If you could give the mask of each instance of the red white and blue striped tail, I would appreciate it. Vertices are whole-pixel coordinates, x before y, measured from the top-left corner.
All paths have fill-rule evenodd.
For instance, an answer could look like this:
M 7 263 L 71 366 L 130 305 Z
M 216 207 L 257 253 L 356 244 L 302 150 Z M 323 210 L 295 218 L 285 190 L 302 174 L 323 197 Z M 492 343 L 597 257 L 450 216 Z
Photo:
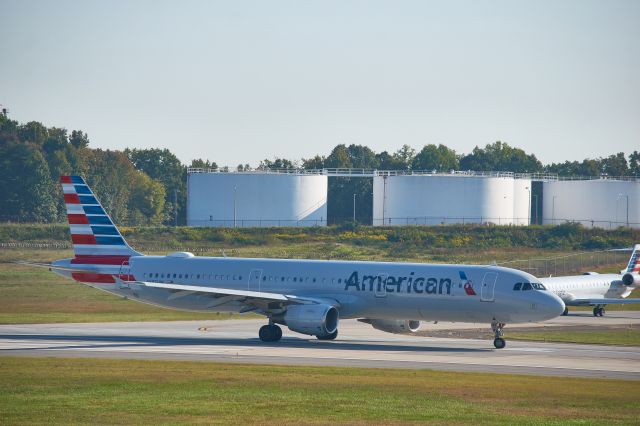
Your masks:
M 634 249 L 627 268 L 626 272 L 631 273 L 640 273 L 640 244 L 635 244 Z
M 112 265 L 121 265 L 131 257 L 141 255 L 129 246 L 113 222 L 82 177 L 78 176 L 61 176 L 60 180 L 63 192 L 75 258 L 73 263 Z

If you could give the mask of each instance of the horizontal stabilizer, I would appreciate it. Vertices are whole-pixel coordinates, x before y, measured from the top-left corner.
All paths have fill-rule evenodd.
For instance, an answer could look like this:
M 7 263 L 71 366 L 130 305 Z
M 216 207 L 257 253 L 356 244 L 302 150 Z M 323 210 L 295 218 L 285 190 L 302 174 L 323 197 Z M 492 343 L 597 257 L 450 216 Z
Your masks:
M 83 272 L 93 273 L 97 270 L 95 268 L 81 267 L 58 266 L 50 263 L 37 262 L 19 261 L 15 261 L 10 263 L 12 263 L 20 265 L 38 267 L 46 268 L 53 271 Z

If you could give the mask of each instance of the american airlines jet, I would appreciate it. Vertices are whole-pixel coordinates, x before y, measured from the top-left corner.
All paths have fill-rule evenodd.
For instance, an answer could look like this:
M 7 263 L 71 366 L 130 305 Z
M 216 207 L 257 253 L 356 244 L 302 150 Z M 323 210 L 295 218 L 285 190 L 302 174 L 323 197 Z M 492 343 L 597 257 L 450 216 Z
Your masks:
M 567 276 L 543 278 L 538 279 L 547 289 L 561 297 L 566 305 L 563 315 L 568 315 L 568 306 L 593 306 L 593 316 L 604 316 L 606 304 L 623 304 L 640 303 L 640 298 L 628 298 L 632 291 L 640 286 L 640 243 L 634 246 L 632 254 L 626 269 L 621 271 L 621 274 L 600 274 L 592 272 L 577 276 Z
M 281 324 L 295 332 L 315 336 L 323 341 L 337 338 L 340 318 L 357 318 L 381 330 L 392 333 L 409 333 L 417 331 L 421 320 L 433 320 L 490 323 L 495 336 L 494 347 L 504 348 L 503 328 L 506 323 L 525 323 L 547 320 L 559 316 L 565 308 L 563 301 L 531 275 L 517 270 L 494 266 L 337 261 L 197 257 L 187 252 L 171 253 L 165 256 L 148 256 L 140 254 L 129 246 L 83 179 L 78 176 L 62 176 L 61 180 L 73 244 L 74 257 L 56 261 L 51 264 L 41 264 L 62 275 L 96 288 L 134 300 L 174 309 L 208 312 L 220 311 L 251 312 L 264 315 L 269 322 L 259 329 L 259 338 L 265 342 L 276 342 L 282 337 Z

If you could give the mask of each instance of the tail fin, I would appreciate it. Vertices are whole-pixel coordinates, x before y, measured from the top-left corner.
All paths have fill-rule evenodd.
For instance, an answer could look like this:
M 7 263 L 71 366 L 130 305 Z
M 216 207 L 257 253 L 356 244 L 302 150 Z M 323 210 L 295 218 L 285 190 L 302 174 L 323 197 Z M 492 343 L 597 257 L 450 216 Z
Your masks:
M 95 259 L 102 263 L 109 259 L 114 260 L 116 265 L 132 256 L 142 255 L 129 246 L 82 177 L 78 176 L 61 176 L 60 180 L 65 201 L 73 248 L 76 259 Z
M 640 273 L 640 244 L 636 244 L 634 247 L 633 251 L 626 270 L 625 272 L 630 273 Z

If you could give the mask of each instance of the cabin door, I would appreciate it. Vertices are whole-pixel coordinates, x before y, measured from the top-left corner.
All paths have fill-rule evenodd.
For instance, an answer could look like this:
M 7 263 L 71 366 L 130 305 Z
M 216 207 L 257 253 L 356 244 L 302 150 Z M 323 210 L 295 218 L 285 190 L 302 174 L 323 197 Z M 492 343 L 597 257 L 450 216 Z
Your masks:
M 497 273 L 493 272 L 487 272 L 484 276 L 481 288 L 481 301 L 490 302 L 494 302 L 494 294 L 495 286 L 497 278 Z
M 389 274 L 379 274 L 377 277 L 376 281 L 374 284 L 374 293 L 375 297 L 382 298 L 386 297 L 386 286 L 388 275 Z
M 261 290 L 261 282 L 263 271 L 260 269 L 255 269 L 250 271 L 248 283 L 248 289 L 249 291 L 253 291 L 260 292 Z

